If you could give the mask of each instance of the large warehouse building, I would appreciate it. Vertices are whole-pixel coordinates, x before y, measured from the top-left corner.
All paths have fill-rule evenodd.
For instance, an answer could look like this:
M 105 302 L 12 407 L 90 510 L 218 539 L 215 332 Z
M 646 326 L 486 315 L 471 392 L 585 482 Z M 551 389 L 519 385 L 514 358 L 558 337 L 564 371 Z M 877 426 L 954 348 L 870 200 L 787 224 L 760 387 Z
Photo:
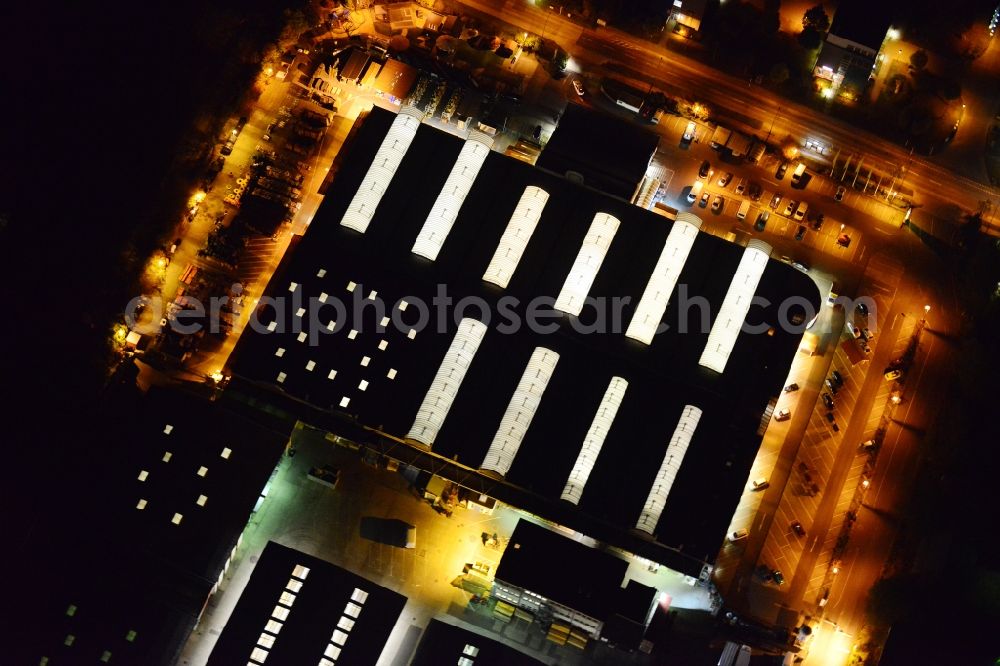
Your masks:
M 791 298 L 818 310 L 821 298 L 811 280 L 781 262 L 769 261 L 769 246 L 754 240 L 745 248 L 699 231 L 700 219 L 684 213 L 673 223 L 623 200 L 492 151 L 489 128 L 473 129 L 465 140 L 422 123 L 419 112 L 406 108 L 398 115 L 375 109 L 355 134 L 339 172 L 308 231 L 286 255 L 230 363 L 234 390 L 253 390 L 314 415 L 347 415 L 320 423 L 346 437 L 365 436 L 413 452 L 411 462 L 437 461 L 436 473 L 542 515 L 638 553 L 635 543 L 654 543 L 684 557 L 666 564 L 698 576 L 698 563 L 711 560 L 718 549 L 760 443 L 758 427 L 768 403 L 780 390 L 801 334 L 778 325 Z M 745 321 L 758 326 L 758 333 L 739 332 Z

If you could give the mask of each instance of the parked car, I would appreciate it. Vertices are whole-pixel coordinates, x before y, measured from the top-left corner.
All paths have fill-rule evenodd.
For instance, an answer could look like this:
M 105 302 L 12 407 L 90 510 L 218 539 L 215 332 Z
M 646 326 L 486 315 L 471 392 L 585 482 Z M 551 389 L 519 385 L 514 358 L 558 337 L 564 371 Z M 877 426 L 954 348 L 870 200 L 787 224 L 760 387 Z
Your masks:
M 758 202 L 763 194 L 763 190 L 760 184 L 754 182 L 750 182 L 748 186 L 748 195 L 754 202 Z
M 856 325 L 851 322 L 846 322 L 846 327 L 847 329 L 855 339 L 859 338 L 861 335 L 860 329 Z
M 783 585 L 784 581 L 783 575 L 780 570 L 774 570 L 771 575 L 771 579 L 779 586 Z
M 724 198 L 720 195 L 716 195 L 712 204 L 712 208 L 711 208 L 713 212 L 719 212 L 722 208 L 724 204 Z
M 843 385 L 843 378 L 840 372 L 836 370 L 832 370 L 831 376 L 835 383 L 839 385 Z
M 726 172 L 719 178 L 718 182 L 718 186 L 723 188 L 727 186 L 731 181 L 734 174 L 731 172 Z
M 793 532 L 799 536 L 805 536 L 806 533 L 800 521 L 793 521 L 790 526 Z
M 897 369 L 886 372 L 884 375 L 884 379 L 891 381 L 898 379 L 902 376 L 902 370 Z
M 863 339 L 867 342 L 871 342 L 876 336 L 871 332 L 869 328 L 863 328 L 861 331 L 861 335 Z
M 746 190 L 746 180 L 741 178 L 737 183 L 734 190 L 736 195 L 743 195 Z
M 743 540 L 748 538 L 749 534 L 748 530 L 744 528 L 735 531 L 728 537 L 730 542 L 735 543 Z
M 787 392 L 793 392 L 799 390 L 800 386 L 796 383 L 790 383 L 790 384 L 784 387 L 784 391 Z
M 834 197 L 835 201 L 839 202 L 842 201 L 844 196 L 846 192 L 846 187 L 842 186 L 839 186 L 836 191 Z
M 800 262 L 796 261 L 791 264 L 792 267 L 801 272 L 806 273 L 810 270 L 808 266 Z
M 874 439 L 870 439 L 861 443 L 860 448 L 863 450 L 871 450 L 875 449 L 877 445 Z
M 822 213 L 818 213 L 812 222 L 812 228 L 817 231 L 821 230 L 826 216 Z
M 573 79 L 572 85 L 574 89 L 578 96 L 583 97 L 585 93 L 582 83 L 579 79 Z
M 824 392 L 822 395 L 822 399 L 825 406 L 830 410 L 834 409 L 834 401 L 832 397 L 829 393 Z
M 769 217 L 769 212 L 765 211 L 761 211 L 758 215 L 754 226 L 755 230 L 760 231 L 764 231 L 767 222 Z
M 856 310 L 862 315 L 866 317 L 868 316 L 869 312 L 868 306 L 864 303 L 860 302 L 856 304 Z
M 800 225 L 794 238 L 797 241 L 802 241 L 805 235 L 806 231 L 806 227 L 801 225 Z
M 775 177 L 779 180 L 783 179 L 786 173 L 789 166 L 787 162 L 782 162 L 779 166 L 775 173 Z
M 759 477 L 752 482 L 752 491 L 759 491 L 765 489 L 769 487 L 769 480 L 765 477 Z
M 793 211 L 796 207 L 798 202 L 789 199 L 784 210 L 783 215 L 787 217 L 791 215 Z
M 704 192 L 699 202 L 699 206 L 702 208 L 706 208 L 708 204 L 710 197 L 710 192 Z
M 705 160 L 701 165 L 700 169 L 698 174 L 699 178 L 704 179 L 710 175 L 711 171 L 711 165 L 709 161 Z
M 688 147 L 693 140 L 695 136 L 696 130 L 696 125 L 693 121 L 689 121 L 682 137 L 681 145 L 684 147 Z
M 769 203 L 769 207 L 775 210 L 780 203 L 782 199 L 781 193 L 776 193 L 772 198 Z
M 784 421 L 789 419 L 791 415 L 790 410 L 786 408 L 784 408 L 775 412 L 775 416 L 774 417 L 776 421 Z

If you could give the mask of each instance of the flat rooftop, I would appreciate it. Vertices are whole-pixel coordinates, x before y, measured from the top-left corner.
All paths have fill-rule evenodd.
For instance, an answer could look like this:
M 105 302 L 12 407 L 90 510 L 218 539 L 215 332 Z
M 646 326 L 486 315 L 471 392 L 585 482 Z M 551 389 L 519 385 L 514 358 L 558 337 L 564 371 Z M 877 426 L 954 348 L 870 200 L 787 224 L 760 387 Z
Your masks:
M 318 664 L 322 666 L 341 664 L 376 664 L 407 598 L 328 562 L 274 542 L 268 542 L 208 660 L 209 666 L 230 666 L 236 664 Z
M 23 635 L 18 646 L 28 663 L 36 663 L 45 655 L 54 663 L 96 663 L 105 651 L 111 654 L 110 663 L 150 665 L 173 663 L 202 609 L 282 452 L 289 435 L 247 419 L 204 397 L 176 390 L 153 388 L 147 395 L 111 402 L 105 423 L 112 424 L 104 434 L 108 444 L 90 494 L 76 507 L 75 522 L 62 527 L 73 553 L 53 553 L 54 563 L 37 563 L 58 593 L 30 600 L 23 612 L 34 619 L 33 634 Z
M 519 520 L 510 538 L 495 574 L 495 578 L 543 596 L 602 621 L 606 620 L 614 611 L 628 566 L 627 562 L 609 552 L 591 547 L 548 529 L 525 520 Z
M 619 118 L 591 110 L 578 104 L 570 103 L 566 107 L 556 129 L 537 161 L 537 166 L 561 176 L 568 171 L 574 171 L 582 175 L 586 185 L 622 199 L 630 200 L 644 176 L 658 144 L 658 135 Z
M 693 320 L 718 313 L 745 248 L 702 232 L 696 237 L 662 321 L 670 327 L 646 346 L 621 334 L 645 288 L 672 226 L 655 214 L 492 151 L 487 156 L 434 263 L 412 253 L 411 248 L 463 145 L 462 139 L 421 124 L 363 235 L 339 225 L 395 115 L 376 108 L 357 132 L 351 151 L 305 235 L 286 255 L 266 291 L 284 304 L 278 309 L 263 305 L 237 345 L 230 367 L 235 376 L 266 388 L 287 403 L 303 402 L 332 414 L 342 413 L 352 433 L 362 424 L 400 438 L 405 437 L 458 328 L 454 310 L 428 310 L 429 325 L 411 334 L 423 308 L 399 309 L 402 301 L 431 305 L 442 287 L 455 303 L 472 296 L 489 306 L 491 313 L 470 306 L 463 316 L 492 319 L 433 446 L 434 453 L 478 469 L 534 348 L 542 346 L 559 354 L 558 364 L 505 480 L 539 496 L 558 499 L 612 376 L 627 379 L 628 388 L 579 503 L 581 513 L 626 530 L 634 528 L 685 404 L 704 410 L 655 530 L 656 540 L 698 558 L 714 558 L 744 486 L 761 438 L 755 433 L 768 401 L 779 394 L 802 335 L 778 326 L 771 335 L 741 333 L 721 375 L 698 364 L 709 330 Z M 596 212 L 606 212 L 622 221 L 589 293 L 600 299 L 627 298 L 620 326 L 597 332 L 598 314 L 586 307 L 578 318 L 557 313 L 551 320 L 554 331 L 500 330 L 497 318 L 502 297 L 523 322 L 534 296 L 557 297 Z M 543 189 L 550 196 L 506 290 L 481 280 L 522 194 L 529 185 Z M 750 322 L 779 322 L 778 308 L 792 296 L 818 310 L 821 298 L 812 280 L 779 261 L 768 261 L 755 294 L 767 303 L 750 311 Z M 692 299 L 705 304 L 685 316 Z M 397 322 L 379 329 L 384 316 Z
M 544 663 L 501 642 L 458 626 L 434 619 L 423 632 L 410 666 L 436 666 L 460 664 L 463 657 L 467 658 L 473 666 L 540 666 Z

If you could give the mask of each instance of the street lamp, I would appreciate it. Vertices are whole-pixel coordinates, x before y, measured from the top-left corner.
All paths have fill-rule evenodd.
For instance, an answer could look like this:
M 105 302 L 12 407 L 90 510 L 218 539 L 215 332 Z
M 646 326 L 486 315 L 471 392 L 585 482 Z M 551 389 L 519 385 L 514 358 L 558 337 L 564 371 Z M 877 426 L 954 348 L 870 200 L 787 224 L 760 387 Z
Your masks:
M 929 314 L 930 309 L 931 309 L 929 305 L 925 305 L 924 307 L 925 317 L 928 312 Z

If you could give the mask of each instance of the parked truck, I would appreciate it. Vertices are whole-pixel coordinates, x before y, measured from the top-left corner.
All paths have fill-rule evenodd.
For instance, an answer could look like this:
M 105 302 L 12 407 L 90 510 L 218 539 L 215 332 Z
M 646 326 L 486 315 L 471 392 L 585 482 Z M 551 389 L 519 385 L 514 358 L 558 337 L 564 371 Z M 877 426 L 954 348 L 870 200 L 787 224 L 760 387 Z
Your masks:
M 733 132 L 725 146 L 730 150 L 733 157 L 743 157 L 747 155 L 751 144 L 751 139 L 747 136 L 738 132 Z
M 710 146 L 714 149 L 719 149 L 725 146 L 732 133 L 730 130 L 720 125 L 715 128 L 710 140 Z

